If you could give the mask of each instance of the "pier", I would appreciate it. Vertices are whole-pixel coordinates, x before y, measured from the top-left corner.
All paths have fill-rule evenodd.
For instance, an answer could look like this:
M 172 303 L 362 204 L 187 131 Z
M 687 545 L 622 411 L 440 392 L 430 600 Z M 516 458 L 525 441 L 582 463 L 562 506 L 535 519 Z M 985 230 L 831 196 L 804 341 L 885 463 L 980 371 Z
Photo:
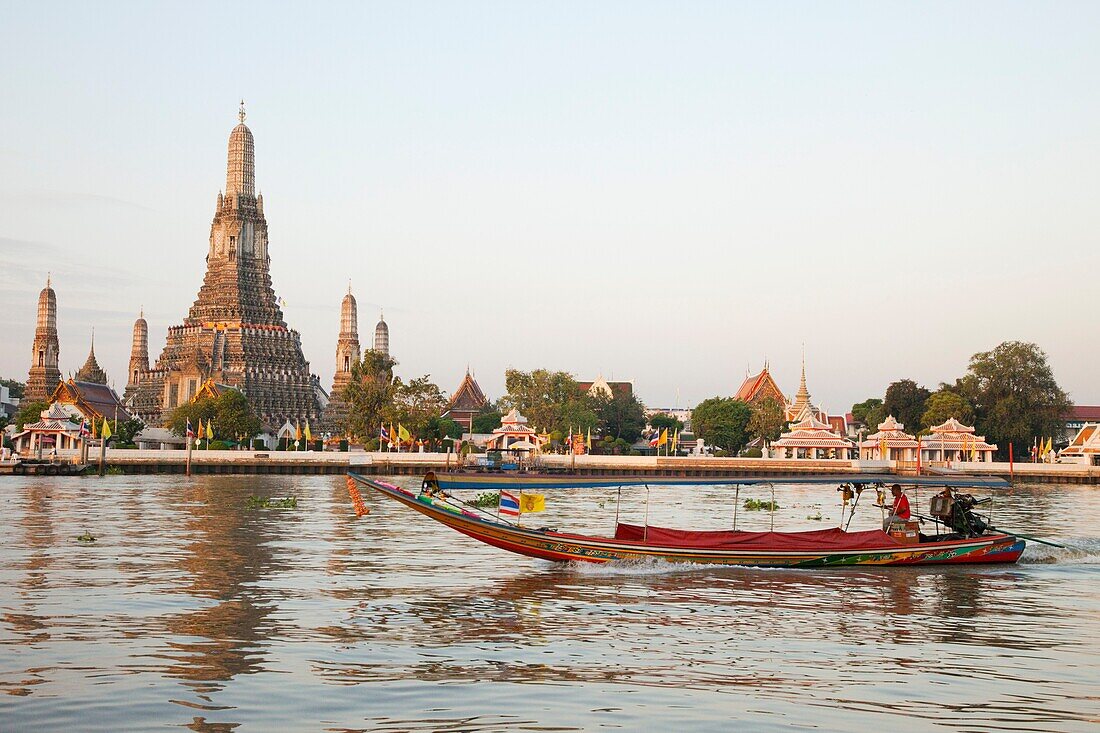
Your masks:
M 581 475 L 665 478 L 728 478 L 733 482 L 740 476 L 769 475 L 787 477 L 803 474 L 826 474 L 849 475 L 855 473 L 896 474 L 902 480 L 913 472 L 908 464 L 890 461 L 776 459 L 640 456 L 545 455 L 538 457 L 535 468 L 552 472 L 574 472 Z M 421 475 L 428 470 L 445 471 L 463 468 L 456 456 L 440 453 L 265 451 L 203 450 L 192 452 L 191 469 L 193 475 L 221 474 L 338 475 L 351 470 L 368 475 Z M 992 475 L 1027 483 L 1100 484 L 1100 467 L 1075 464 L 974 462 L 951 464 L 951 470 L 970 475 Z M 141 450 L 107 449 L 106 465 L 127 474 L 185 474 L 187 458 L 185 450 Z M 58 470 L 41 470 L 42 463 L 24 464 L 27 474 L 72 474 L 71 457 L 62 455 Z M 10 465 L 0 466 L 0 475 L 24 472 Z M 89 455 L 88 467 L 98 469 L 98 454 Z M 477 470 L 476 466 L 467 463 L 466 470 Z

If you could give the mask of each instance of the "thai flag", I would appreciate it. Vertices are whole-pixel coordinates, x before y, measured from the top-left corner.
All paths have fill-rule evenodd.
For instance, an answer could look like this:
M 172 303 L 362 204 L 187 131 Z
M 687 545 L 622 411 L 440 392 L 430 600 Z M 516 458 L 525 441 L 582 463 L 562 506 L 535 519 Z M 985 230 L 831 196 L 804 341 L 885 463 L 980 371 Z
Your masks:
M 79 430 L 79 436 L 82 438 L 90 436 L 90 432 L 87 425 L 87 421 L 86 418 L 82 420 Z
M 186 438 L 194 438 L 195 436 L 194 429 L 189 418 L 186 423 Z
M 520 505 L 518 497 L 507 491 L 500 491 L 499 514 L 518 517 L 520 514 Z
M 379 436 L 380 440 L 380 444 L 384 443 L 389 442 L 389 434 L 384 425 L 380 425 L 380 432 Z

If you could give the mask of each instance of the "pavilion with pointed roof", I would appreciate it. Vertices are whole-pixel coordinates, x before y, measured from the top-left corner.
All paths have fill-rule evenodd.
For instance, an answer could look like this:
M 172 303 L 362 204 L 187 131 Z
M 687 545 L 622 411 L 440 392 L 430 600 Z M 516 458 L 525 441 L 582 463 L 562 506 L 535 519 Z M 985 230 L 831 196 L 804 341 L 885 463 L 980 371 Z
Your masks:
M 810 413 L 805 418 L 791 426 L 789 432 L 782 433 L 779 439 L 771 444 L 771 457 L 789 459 L 850 459 L 854 446 L 852 442 L 835 432 L 829 424 L 818 419 Z
M 527 418 L 521 415 L 514 407 L 508 414 L 503 417 L 501 426 L 495 429 L 485 445 L 487 450 L 514 450 L 539 452 L 549 441 L 548 437 L 539 434 L 536 430 L 529 426 Z
M 920 451 L 922 460 L 927 464 L 938 462 L 944 463 L 973 461 L 982 462 L 992 462 L 998 446 L 985 441 L 984 436 L 975 435 L 975 428 L 964 425 L 953 417 L 930 429 L 930 434 L 922 438 Z
M 40 454 L 46 450 L 78 450 L 81 445 L 80 423 L 82 419 L 73 407 L 55 401 L 47 409 L 42 411 L 38 421 L 25 424 L 22 431 L 13 436 L 12 441 L 15 451 L 25 456 Z
M 472 432 L 472 420 L 489 402 L 476 380 L 467 368 L 466 373 L 458 388 L 452 395 L 447 405 L 441 415 L 442 418 L 450 419 L 461 426 L 467 432 Z
M 891 415 L 878 425 L 878 431 L 859 443 L 859 454 L 861 460 L 882 460 L 916 462 L 919 443 L 914 436 L 904 432 L 904 425 L 899 422 Z

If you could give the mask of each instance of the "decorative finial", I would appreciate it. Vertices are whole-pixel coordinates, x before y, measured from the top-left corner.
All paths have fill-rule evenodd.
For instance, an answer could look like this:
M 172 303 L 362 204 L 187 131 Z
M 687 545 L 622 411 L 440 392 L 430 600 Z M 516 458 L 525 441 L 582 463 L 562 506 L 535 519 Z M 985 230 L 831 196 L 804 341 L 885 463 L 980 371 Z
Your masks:
M 349 277 L 348 284 L 348 295 L 352 295 L 352 289 L 351 280 Z
M 141 305 L 139 312 L 139 318 L 144 318 L 144 314 L 143 305 Z
M 47 279 L 47 288 L 48 290 L 51 286 L 51 274 L 48 270 Z
M 240 122 L 243 124 L 246 118 L 245 105 L 244 101 L 242 98 L 240 102 L 239 114 L 238 114 Z

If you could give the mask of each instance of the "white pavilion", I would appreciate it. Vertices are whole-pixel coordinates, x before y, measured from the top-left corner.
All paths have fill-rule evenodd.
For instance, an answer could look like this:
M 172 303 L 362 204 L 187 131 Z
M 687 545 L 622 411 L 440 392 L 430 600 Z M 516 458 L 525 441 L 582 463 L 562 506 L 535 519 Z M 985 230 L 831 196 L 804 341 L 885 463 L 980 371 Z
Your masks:
M 528 420 L 514 408 L 502 418 L 501 426 L 495 429 L 485 445 L 487 450 L 506 450 L 539 452 L 549 440 L 527 425 Z
M 920 444 L 914 436 L 904 432 L 904 425 L 900 423 L 891 415 L 878 425 L 878 431 L 859 443 L 860 460 L 878 460 L 916 462 L 918 458 L 917 454 Z
M 828 423 L 823 422 L 811 413 L 806 415 L 802 420 L 792 425 L 789 432 L 783 433 L 779 439 L 771 444 L 771 457 L 780 458 L 807 459 L 850 459 L 855 448 L 854 444 L 834 431 Z
M 986 442 L 984 436 L 975 435 L 975 428 L 964 425 L 954 418 L 950 418 L 945 422 L 930 429 L 930 434 L 922 438 L 920 451 L 923 462 L 992 462 L 998 445 Z

